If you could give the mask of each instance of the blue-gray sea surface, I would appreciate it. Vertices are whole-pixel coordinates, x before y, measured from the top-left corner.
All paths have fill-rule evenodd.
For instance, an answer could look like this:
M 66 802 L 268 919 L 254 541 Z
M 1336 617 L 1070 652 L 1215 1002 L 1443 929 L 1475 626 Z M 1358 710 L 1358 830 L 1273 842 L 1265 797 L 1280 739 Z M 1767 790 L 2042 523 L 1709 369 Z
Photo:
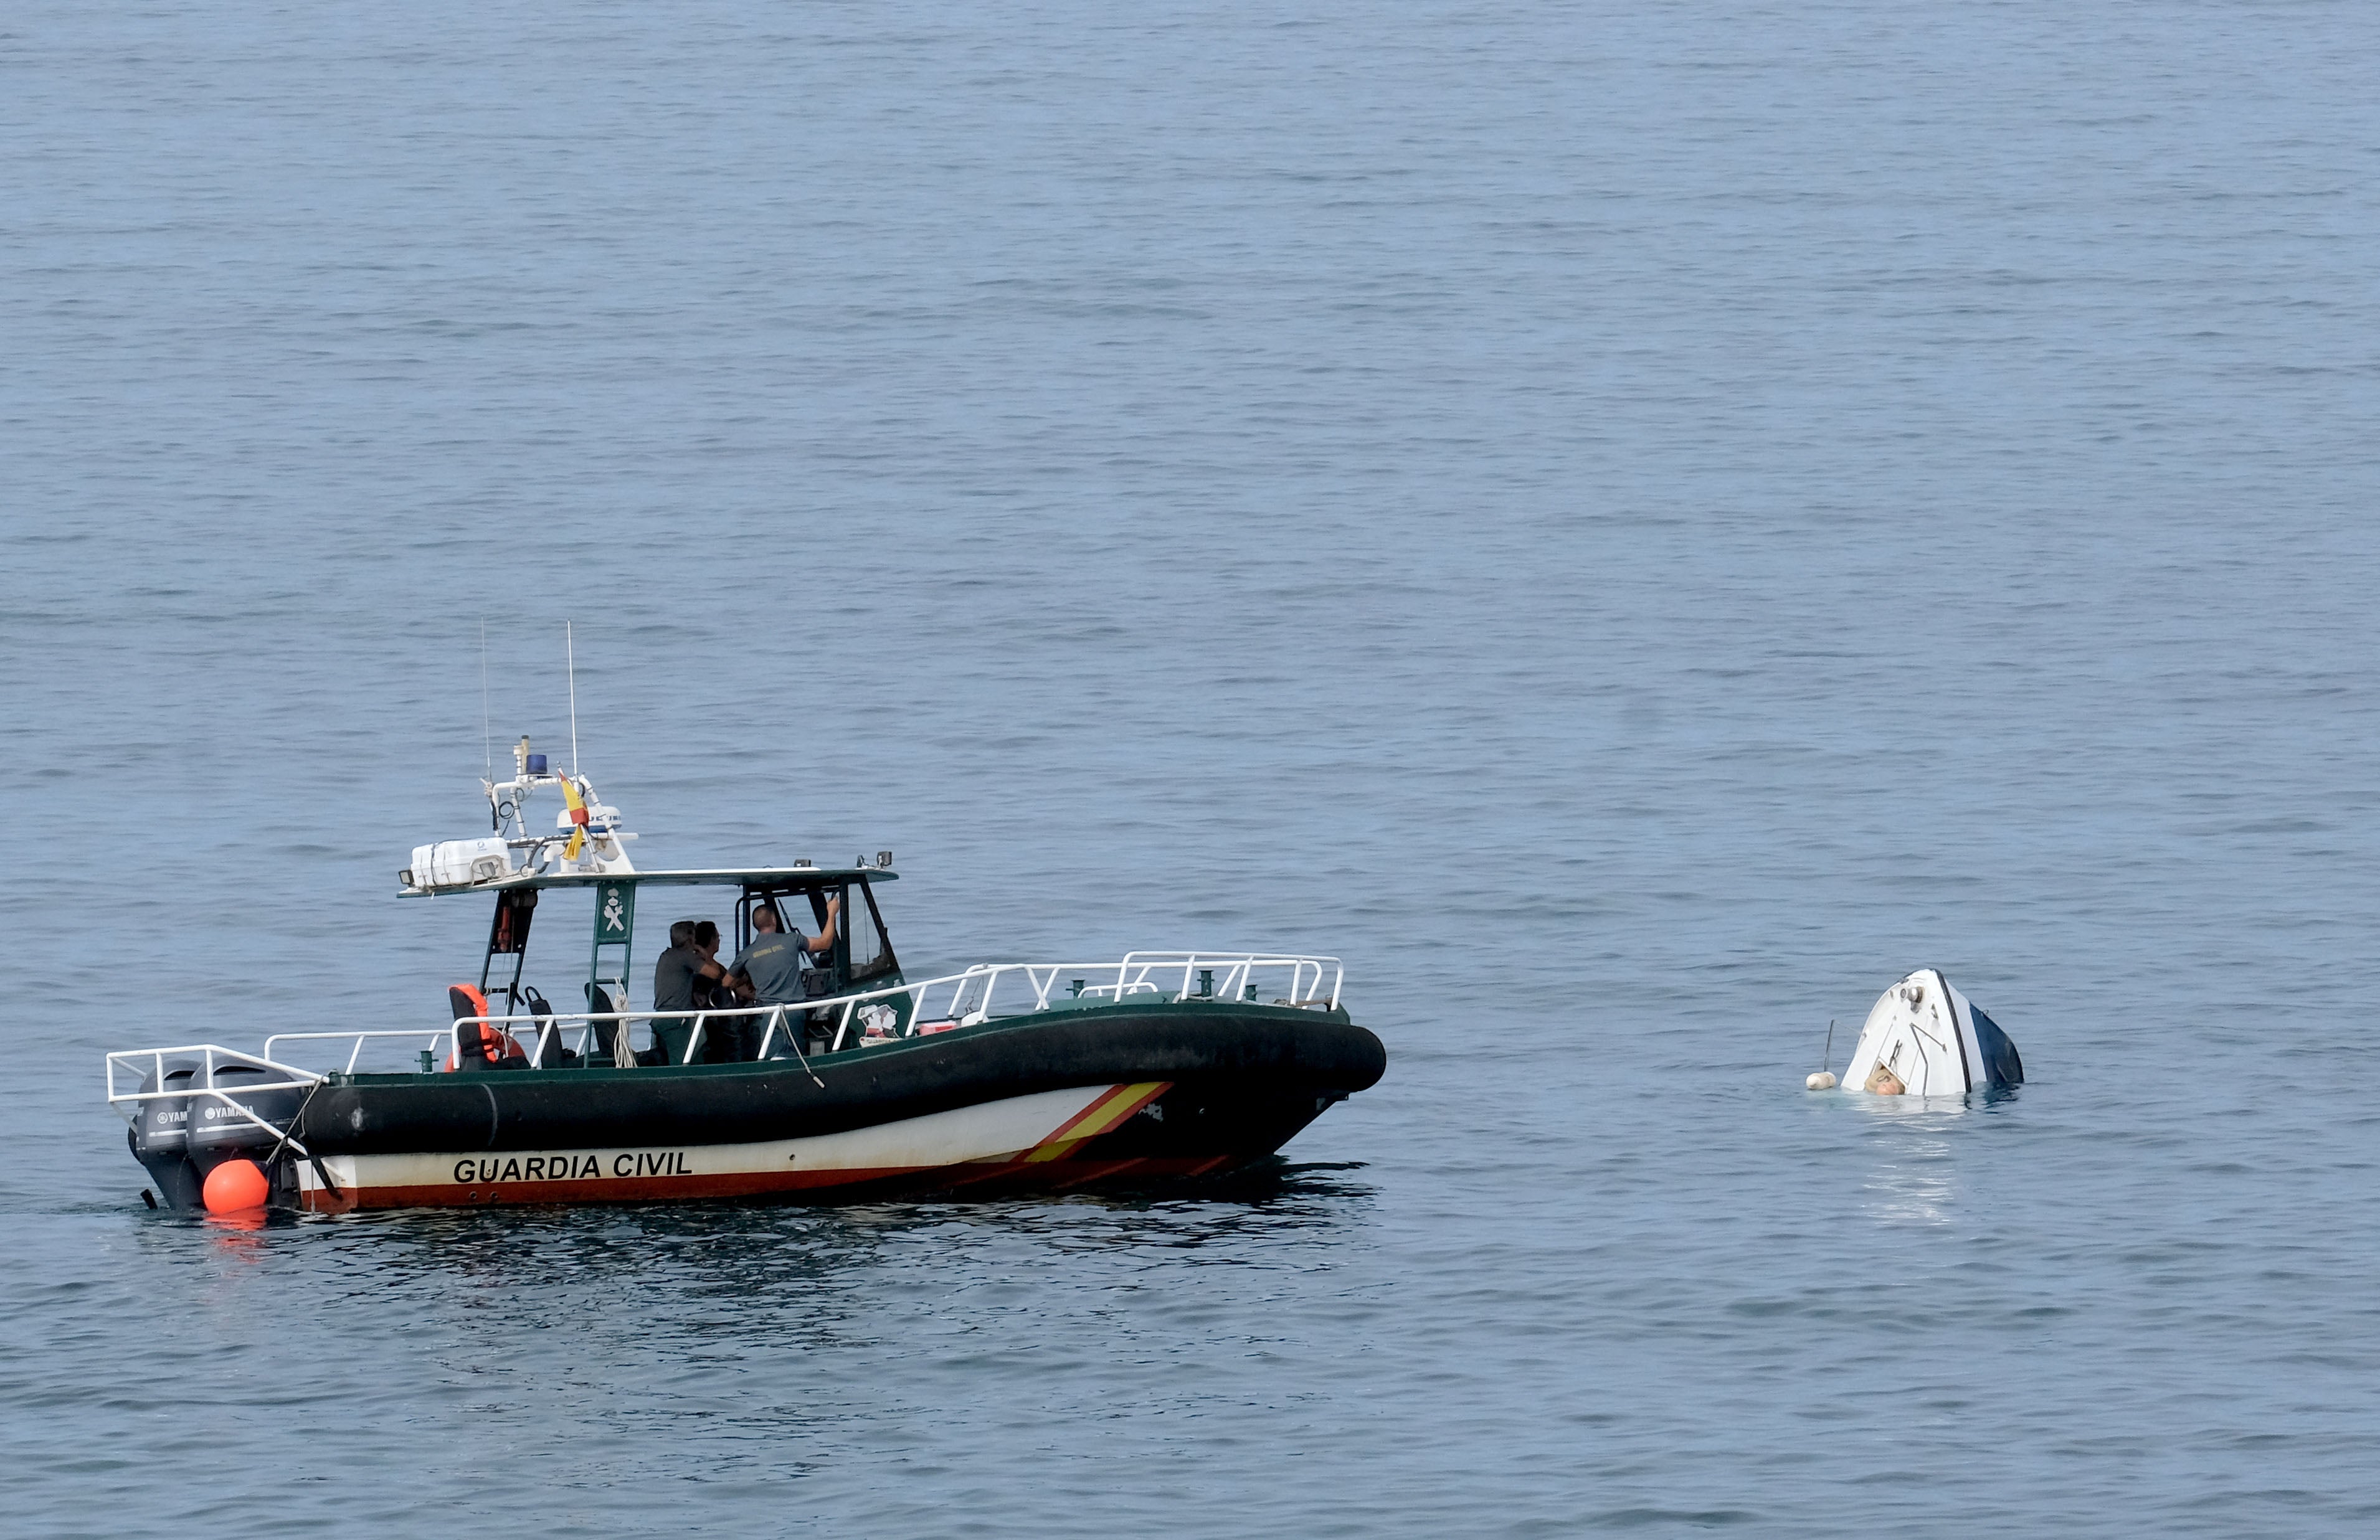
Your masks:
M 2380 9 L 2349 3 L 1315 4 L 99 6 L 18 0 L 0 15 L 0 902 L 11 1089 L 0 1128 L 0 1437 L 14 1534 L 1536 1535 L 1572 1533 L 2350 1534 L 2380 1523 L 2374 613 L 2380 479 Z M 563 622 L 576 624 L 579 754 L 654 866 L 896 851 L 887 919 L 908 965 L 1260 944 L 1343 954 L 1354 1013 L 1390 1045 L 1388 1079 L 1304 1133 L 1255 1186 L 1178 1198 L 391 1214 L 239 1231 L 147 1210 L 99 1075 L 103 1048 L 436 1022 L 485 934 L 481 904 L 394 897 L 410 847 L 480 829 L 482 624 L 495 740 L 568 744 Z M 2033 1078 L 1993 1105 L 1804 1093 L 1888 982 L 1933 964 L 2010 1030 Z M 548 919 L 547 994 L 574 991 L 577 921 Z

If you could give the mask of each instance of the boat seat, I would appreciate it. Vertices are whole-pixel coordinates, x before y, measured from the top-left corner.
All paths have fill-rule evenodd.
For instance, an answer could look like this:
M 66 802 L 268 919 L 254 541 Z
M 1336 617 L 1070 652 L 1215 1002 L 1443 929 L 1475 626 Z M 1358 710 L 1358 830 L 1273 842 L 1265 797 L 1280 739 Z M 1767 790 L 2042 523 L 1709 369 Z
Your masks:
M 528 1053 L 529 1061 L 540 1068 L 575 1067 L 579 1063 L 579 1055 L 564 1046 L 561 1028 L 554 1020 L 552 1006 L 534 987 L 526 987 L 524 992 L 525 1001 L 537 1020 L 536 1039 Z
M 621 1022 L 599 1026 L 589 1041 L 589 1057 L 590 1061 L 611 1066 L 636 1067 L 647 1061 L 633 1051 L 629 1039 L 630 1023 Z M 589 1013 L 596 1014 L 625 1014 L 630 1010 L 625 1000 L 608 986 L 589 980 L 584 987 Z
M 527 1068 L 528 1061 L 517 1041 L 508 1037 L 502 1028 L 483 1024 L 473 1024 L 461 1029 L 464 1052 L 454 1067 L 457 1073 L 492 1073 Z M 498 1044 L 500 1056 L 492 1061 L 485 1051 L 492 1039 Z
M 511 1042 L 502 1029 L 482 1024 L 462 1028 L 459 1033 L 463 1051 L 458 1057 L 451 1054 L 446 1066 L 450 1072 L 482 1073 L 516 1066 L 526 1060 L 515 1058 L 521 1053 L 516 1043 Z M 448 991 L 453 1020 L 459 1024 L 472 1018 L 493 1013 L 481 989 L 471 984 L 451 985 Z M 491 1038 L 502 1040 L 501 1057 L 492 1063 L 485 1052 Z

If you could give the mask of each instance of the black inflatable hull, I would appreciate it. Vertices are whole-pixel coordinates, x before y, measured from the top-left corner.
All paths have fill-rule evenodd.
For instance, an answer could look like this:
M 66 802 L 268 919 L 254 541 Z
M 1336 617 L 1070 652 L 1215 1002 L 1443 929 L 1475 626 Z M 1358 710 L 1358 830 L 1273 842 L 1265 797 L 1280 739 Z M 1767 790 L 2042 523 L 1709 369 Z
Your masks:
M 887 1191 L 1053 1189 L 1095 1182 L 1141 1182 L 1210 1175 L 1274 1153 L 1330 1105 L 1377 1084 L 1386 1066 L 1380 1040 L 1340 1013 L 1260 1006 L 1150 1004 L 1050 1012 L 841 1054 L 736 1064 L 334 1077 L 309 1098 L 293 1132 L 313 1158 L 285 1158 L 274 1189 L 302 1207 L 326 1209 L 466 1204 L 638 1201 L 788 1194 L 825 1197 Z

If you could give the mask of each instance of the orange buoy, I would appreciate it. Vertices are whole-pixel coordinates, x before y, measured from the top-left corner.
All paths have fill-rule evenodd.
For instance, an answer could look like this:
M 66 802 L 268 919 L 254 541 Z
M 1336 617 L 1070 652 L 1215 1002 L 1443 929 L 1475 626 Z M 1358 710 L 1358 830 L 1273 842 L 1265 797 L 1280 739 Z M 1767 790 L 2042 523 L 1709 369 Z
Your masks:
M 264 1172 L 253 1160 L 235 1158 L 215 1168 L 204 1180 L 203 1203 L 209 1214 L 227 1214 L 260 1208 L 265 1205 L 270 1188 Z

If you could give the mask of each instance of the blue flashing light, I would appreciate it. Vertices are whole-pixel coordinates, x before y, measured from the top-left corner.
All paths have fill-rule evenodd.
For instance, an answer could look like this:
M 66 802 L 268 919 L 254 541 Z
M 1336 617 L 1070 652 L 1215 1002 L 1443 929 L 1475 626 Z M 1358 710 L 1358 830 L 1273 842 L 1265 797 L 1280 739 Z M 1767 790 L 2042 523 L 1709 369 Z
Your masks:
M 531 775 L 543 775 L 548 773 L 547 765 L 547 756 L 540 753 L 532 753 L 527 756 L 527 772 Z

